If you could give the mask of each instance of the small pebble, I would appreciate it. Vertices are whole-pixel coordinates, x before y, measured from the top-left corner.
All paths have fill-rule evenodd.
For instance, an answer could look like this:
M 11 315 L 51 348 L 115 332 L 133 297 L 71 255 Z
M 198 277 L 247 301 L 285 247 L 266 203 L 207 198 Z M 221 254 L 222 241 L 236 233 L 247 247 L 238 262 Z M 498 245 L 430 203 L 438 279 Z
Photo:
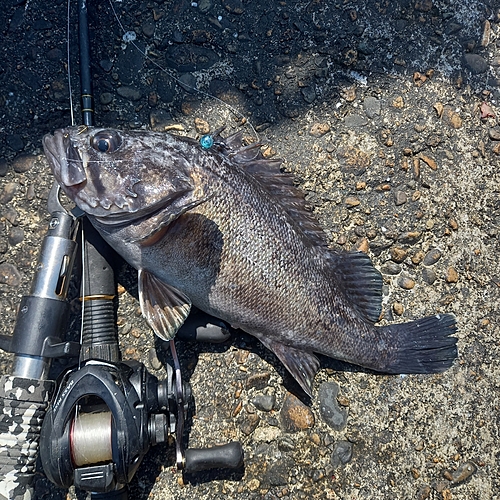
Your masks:
M 274 408 L 276 401 L 276 397 L 273 395 L 267 395 L 261 394 L 252 399 L 252 403 L 257 409 L 262 411 L 269 412 Z
M 396 190 L 394 194 L 394 201 L 396 206 L 398 206 L 402 205 L 406 203 L 408 199 L 406 193 L 402 191 Z
M 0 283 L 5 284 L 12 287 L 18 287 L 21 282 L 21 275 L 16 267 L 12 264 L 4 262 L 5 263 L 0 264 Z
M 393 310 L 396 315 L 401 316 L 404 312 L 404 305 L 399 302 L 395 302 L 393 305 Z
M 372 96 L 368 96 L 363 103 L 363 107 L 366 114 L 368 118 L 373 119 L 380 115 L 381 109 L 381 105 L 380 100 Z
M 35 156 L 31 155 L 21 155 L 16 157 L 12 163 L 13 170 L 17 173 L 24 173 L 29 171 L 32 167 L 36 158 Z
M 18 217 L 19 215 L 17 211 L 13 208 L 11 207 L 7 207 L 0 215 L 0 216 L 4 218 L 13 225 L 17 225 L 18 221 Z
M 360 204 L 360 200 L 358 198 L 351 196 L 350 196 L 345 199 L 345 203 L 348 207 L 352 208 L 357 206 Z
M 260 421 L 260 416 L 256 413 L 252 414 L 246 413 L 242 421 L 239 426 L 241 431 L 247 436 L 253 433 L 257 427 Z
M 113 100 L 113 94 L 108 92 L 104 92 L 100 94 L 99 99 L 101 103 L 101 104 L 106 105 L 110 104 Z
M 401 96 L 397 96 L 392 103 L 392 106 L 399 109 L 403 108 L 405 103 L 404 102 L 403 98 Z
M 425 268 L 423 269 L 422 270 L 422 277 L 424 281 L 425 282 L 430 285 L 431 285 L 436 281 L 437 277 L 436 273 L 433 269 Z
M 24 240 L 24 235 L 25 235 L 24 231 L 21 227 L 15 226 L 14 225 L 9 232 L 8 237 L 8 241 L 11 246 L 14 246 L 20 243 Z
M 437 170 L 437 165 L 436 161 L 432 158 L 426 155 L 421 155 L 420 158 L 423 162 L 427 164 L 433 171 Z
M 433 265 L 441 258 L 442 254 L 440 250 L 436 248 L 434 248 L 429 251 L 425 256 L 423 260 L 423 264 L 427 266 L 429 266 Z
M 346 426 L 348 412 L 343 408 L 339 407 L 337 399 L 339 388 L 338 384 L 334 382 L 325 382 L 320 385 L 318 394 L 320 414 L 323 420 L 333 429 L 339 431 Z
M 313 427 L 315 423 L 314 415 L 308 406 L 301 402 L 297 397 L 290 393 L 286 397 L 280 412 L 280 424 L 282 429 L 286 432 L 293 433 Z
M 474 474 L 477 470 L 476 466 L 473 462 L 469 461 L 462 464 L 454 471 L 450 473 L 448 478 L 455 486 L 464 482 Z
M 444 109 L 443 114 L 443 120 L 451 126 L 456 129 L 461 128 L 463 123 L 463 122 L 460 116 L 450 107 L 446 106 Z
M 381 268 L 381 272 L 384 274 L 391 275 L 396 275 L 400 273 L 402 269 L 400 265 L 396 263 L 391 261 L 387 261 Z
M 131 101 L 137 101 L 141 99 L 142 95 L 141 91 L 135 88 L 128 86 L 122 86 L 117 89 L 118 96 L 119 95 L 124 98 Z
M 405 249 L 398 247 L 392 247 L 390 251 L 392 261 L 398 263 L 402 263 L 406 258 L 408 253 Z
M 497 126 L 497 127 L 490 128 L 488 131 L 488 134 L 491 140 L 500 141 L 500 127 Z
M 410 278 L 406 277 L 401 277 L 398 281 L 398 285 L 402 288 L 406 290 L 408 290 L 413 289 L 415 285 L 415 281 Z
M 446 278 L 446 282 L 449 283 L 457 283 L 458 281 L 458 273 L 455 268 L 451 267 L 449 267 L 447 271 Z
M 3 159 L 0 159 L 0 177 L 4 177 L 7 173 L 8 169 L 8 164 L 7 160 Z
M 249 376 L 246 381 L 246 385 L 247 389 L 253 387 L 257 389 L 261 389 L 265 388 L 268 384 L 271 374 L 270 372 L 262 372 Z
M 198 117 L 194 118 L 194 123 L 197 133 L 202 135 L 209 134 L 210 130 L 210 126 L 207 121 L 204 120 Z
M 420 264 L 423 260 L 425 256 L 424 252 L 422 250 L 418 250 L 411 258 L 412 263 L 415 265 L 416 265 Z
M 417 231 L 410 231 L 401 234 L 398 239 L 399 242 L 405 244 L 411 244 L 415 243 L 419 240 L 421 236 L 421 232 Z
M 10 183 L 5 184 L 2 192 L 0 196 L 0 204 L 4 204 L 10 202 L 14 197 L 17 190 L 19 186 L 17 183 L 13 182 L 8 182 Z
M 335 443 L 333 452 L 330 461 L 332 465 L 336 468 L 342 465 L 346 464 L 352 459 L 353 451 L 353 446 L 351 442 L 345 441 L 339 441 Z
M 477 54 L 470 53 L 466 53 L 464 56 L 465 62 L 466 64 L 473 74 L 478 74 L 485 73 L 489 68 L 489 64 L 481 55 Z
M 313 124 L 310 130 L 309 134 L 314 137 L 321 137 L 330 132 L 330 125 L 327 123 L 316 123 L 314 124 Z

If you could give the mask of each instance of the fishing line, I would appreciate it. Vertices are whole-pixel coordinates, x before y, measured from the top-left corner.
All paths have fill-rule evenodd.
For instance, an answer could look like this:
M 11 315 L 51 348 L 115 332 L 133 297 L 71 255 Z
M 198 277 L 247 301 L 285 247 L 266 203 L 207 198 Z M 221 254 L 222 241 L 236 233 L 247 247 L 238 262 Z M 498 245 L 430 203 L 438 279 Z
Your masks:
M 259 140 L 259 136 L 251 122 L 239 111 L 234 107 L 221 99 L 209 93 L 192 86 L 182 81 L 178 78 L 170 71 L 163 67 L 155 61 L 132 40 L 129 41 L 134 48 L 156 67 L 170 77 L 182 87 L 186 87 L 210 99 L 213 99 L 219 103 L 239 118 L 241 119 L 243 124 L 247 124 L 250 128 L 258 143 Z M 111 0 L 108 0 L 112 11 L 117 22 L 124 35 L 127 31 L 118 16 Z

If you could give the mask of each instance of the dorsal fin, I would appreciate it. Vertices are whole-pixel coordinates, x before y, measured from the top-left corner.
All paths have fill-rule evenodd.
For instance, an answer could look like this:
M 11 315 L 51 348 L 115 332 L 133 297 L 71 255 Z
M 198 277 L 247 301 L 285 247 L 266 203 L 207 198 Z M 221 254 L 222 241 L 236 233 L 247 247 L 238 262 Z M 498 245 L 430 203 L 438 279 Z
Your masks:
M 280 172 L 281 159 L 267 159 L 263 157 L 260 148 L 263 144 L 253 143 L 244 147 L 243 140 L 243 132 L 238 132 L 224 139 L 218 135 L 213 138 L 219 147 L 219 151 L 241 167 L 259 181 L 262 186 L 289 214 L 299 230 L 303 233 L 312 245 L 326 247 L 327 243 L 325 234 L 306 205 L 303 192 L 294 186 L 292 174 Z
M 382 277 L 379 271 L 375 269 L 368 255 L 362 252 L 335 252 L 329 251 L 327 261 L 336 280 L 344 285 L 342 289 L 350 303 L 366 321 L 374 323 L 379 320 L 382 309 L 382 288 L 383 282 Z

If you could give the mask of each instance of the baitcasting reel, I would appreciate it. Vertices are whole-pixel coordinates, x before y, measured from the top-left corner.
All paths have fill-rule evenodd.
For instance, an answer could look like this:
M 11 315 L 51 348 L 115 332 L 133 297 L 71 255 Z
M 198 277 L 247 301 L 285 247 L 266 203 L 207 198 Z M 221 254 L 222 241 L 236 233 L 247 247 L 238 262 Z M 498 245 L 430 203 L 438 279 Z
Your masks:
M 0 348 L 15 353 L 13 375 L 0 377 L 0 500 L 27 500 L 34 497 L 32 482 L 38 448 L 46 476 L 58 486 L 67 488 L 73 484 L 78 488 L 92 493 L 92 499 L 111 498 L 125 500 L 128 494 L 127 486 L 151 446 L 159 443 L 175 441 L 177 469 L 189 472 L 218 468 L 239 468 L 244 460 L 240 443 L 234 442 L 212 448 L 185 450 L 183 446 L 184 423 L 191 398 L 190 385 L 183 382 L 174 342 L 169 341 L 174 366 L 166 365 L 167 379 L 161 380 L 149 373 L 143 363 L 121 360 L 115 317 L 115 279 L 111 263 L 112 251 L 85 218 L 81 221 L 66 212 L 59 200 L 59 189 L 55 185 L 49 196 L 50 225 L 44 240 L 31 292 L 22 300 L 13 337 L 0 336 Z M 67 293 L 77 246 L 78 224 L 83 226 L 81 239 L 84 255 L 82 262 L 82 337 L 80 343 L 60 340 L 68 310 Z M 222 326 L 194 323 L 192 319 L 184 328 L 184 339 L 217 342 L 225 341 L 230 334 Z M 51 357 L 78 357 L 78 365 L 66 371 L 56 383 L 48 378 Z

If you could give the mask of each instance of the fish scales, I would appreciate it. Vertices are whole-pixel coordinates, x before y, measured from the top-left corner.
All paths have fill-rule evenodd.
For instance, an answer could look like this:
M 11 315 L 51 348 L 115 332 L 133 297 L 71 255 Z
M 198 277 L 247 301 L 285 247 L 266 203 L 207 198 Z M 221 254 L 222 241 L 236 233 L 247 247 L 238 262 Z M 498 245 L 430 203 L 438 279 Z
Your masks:
M 215 145 L 207 150 L 192 139 L 151 132 L 66 128 L 44 138 L 44 148 L 55 177 L 65 192 L 87 215 L 100 234 L 133 266 L 139 270 L 139 292 L 142 310 L 154 331 L 165 340 L 171 338 L 188 315 L 191 304 L 257 337 L 278 356 L 306 392 L 311 395 L 313 378 L 319 366 L 317 353 L 387 373 L 429 373 L 443 371 L 451 365 L 456 356 L 455 318 L 448 314 L 432 316 L 408 323 L 383 326 L 374 326 L 380 315 L 382 279 L 366 255 L 358 252 L 334 252 L 328 249 L 321 230 L 305 207 L 302 194 L 293 186 L 291 176 L 279 171 L 279 161 L 263 159 L 257 146 L 243 147 L 240 133 L 225 139 L 215 137 Z

